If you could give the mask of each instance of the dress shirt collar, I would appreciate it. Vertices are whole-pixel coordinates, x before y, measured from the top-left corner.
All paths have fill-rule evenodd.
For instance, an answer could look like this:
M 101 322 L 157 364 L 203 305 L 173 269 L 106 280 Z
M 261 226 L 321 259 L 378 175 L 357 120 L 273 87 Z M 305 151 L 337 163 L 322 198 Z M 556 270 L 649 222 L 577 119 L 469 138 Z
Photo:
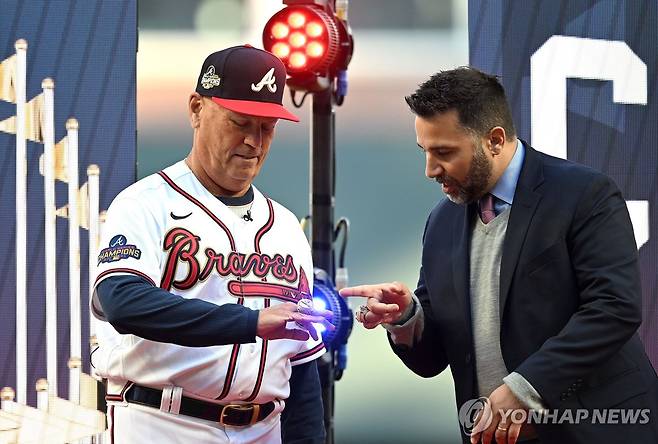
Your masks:
M 525 150 L 522 142 L 518 138 L 514 156 L 500 178 L 491 191 L 491 194 L 502 201 L 510 205 L 513 203 L 515 191 L 523 164 L 525 154 Z

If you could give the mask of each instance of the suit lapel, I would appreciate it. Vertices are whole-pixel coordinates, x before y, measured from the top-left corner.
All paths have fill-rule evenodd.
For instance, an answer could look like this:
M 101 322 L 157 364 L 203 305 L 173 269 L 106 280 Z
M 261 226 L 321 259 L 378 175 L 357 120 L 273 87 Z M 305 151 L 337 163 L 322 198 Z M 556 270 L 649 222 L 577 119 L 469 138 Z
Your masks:
M 475 206 L 472 204 L 461 208 L 461 216 L 455 218 L 452 258 L 453 272 L 453 280 L 456 294 L 461 303 L 466 324 L 466 331 L 469 337 L 469 343 L 472 343 L 472 333 L 469 283 L 470 277 L 470 251 L 471 221 L 474 216 L 475 210 Z
M 531 223 L 542 194 L 535 189 L 543 182 L 542 164 L 536 151 L 523 141 L 525 148 L 525 155 L 524 164 L 517 185 L 512 206 L 505 237 L 501 262 L 500 275 L 499 313 L 501 322 L 513 275 L 515 271 L 528 229 Z

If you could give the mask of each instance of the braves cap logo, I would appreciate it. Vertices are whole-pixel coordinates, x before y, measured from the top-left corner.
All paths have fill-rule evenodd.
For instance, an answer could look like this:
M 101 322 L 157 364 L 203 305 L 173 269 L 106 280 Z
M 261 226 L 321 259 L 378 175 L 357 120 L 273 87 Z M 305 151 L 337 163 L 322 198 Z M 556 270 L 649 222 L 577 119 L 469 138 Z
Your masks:
M 215 74 L 215 69 L 214 65 L 210 65 L 207 71 L 203 74 L 201 84 L 203 88 L 208 89 L 215 87 L 220 85 L 220 80 L 219 76 Z
M 265 85 L 268 89 L 271 93 L 276 93 L 277 90 L 276 79 L 274 75 L 275 68 L 271 68 L 263 77 L 257 84 L 251 84 L 251 89 L 255 92 L 260 92 Z

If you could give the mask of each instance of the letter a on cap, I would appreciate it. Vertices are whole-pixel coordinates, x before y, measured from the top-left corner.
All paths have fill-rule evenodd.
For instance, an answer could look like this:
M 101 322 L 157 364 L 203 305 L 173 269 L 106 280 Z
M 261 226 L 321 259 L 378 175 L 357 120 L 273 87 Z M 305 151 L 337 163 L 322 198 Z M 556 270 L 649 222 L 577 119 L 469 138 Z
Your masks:
M 251 89 L 255 92 L 260 92 L 264 86 L 268 86 L 267 87 L 271 93 L 275 93 L 277 89 L 276 80 L 274 74 L 275 68 L 271 68 L 263 77 L 257 84 L 251 84 Z

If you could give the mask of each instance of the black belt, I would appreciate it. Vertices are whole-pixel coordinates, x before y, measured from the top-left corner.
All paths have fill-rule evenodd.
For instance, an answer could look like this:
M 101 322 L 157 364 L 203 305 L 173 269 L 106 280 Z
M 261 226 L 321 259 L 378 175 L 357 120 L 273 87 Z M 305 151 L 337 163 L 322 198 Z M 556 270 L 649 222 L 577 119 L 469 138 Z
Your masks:
M 214 421 L 226 426 L 241 427 L 251 425 L 266 418 L 275 408 L 274 402 L 269 402 L 265 404 L 236 404 L 220 405 L 207 402 L 186 397 L 182 397 L 181 400 L 179 414 L 200 418 L 205 420 Z M 147 387 L 137 385 L 133 385 L 125 394 L 125 399 L 129 402 L 160 409 L 163 391 Z

